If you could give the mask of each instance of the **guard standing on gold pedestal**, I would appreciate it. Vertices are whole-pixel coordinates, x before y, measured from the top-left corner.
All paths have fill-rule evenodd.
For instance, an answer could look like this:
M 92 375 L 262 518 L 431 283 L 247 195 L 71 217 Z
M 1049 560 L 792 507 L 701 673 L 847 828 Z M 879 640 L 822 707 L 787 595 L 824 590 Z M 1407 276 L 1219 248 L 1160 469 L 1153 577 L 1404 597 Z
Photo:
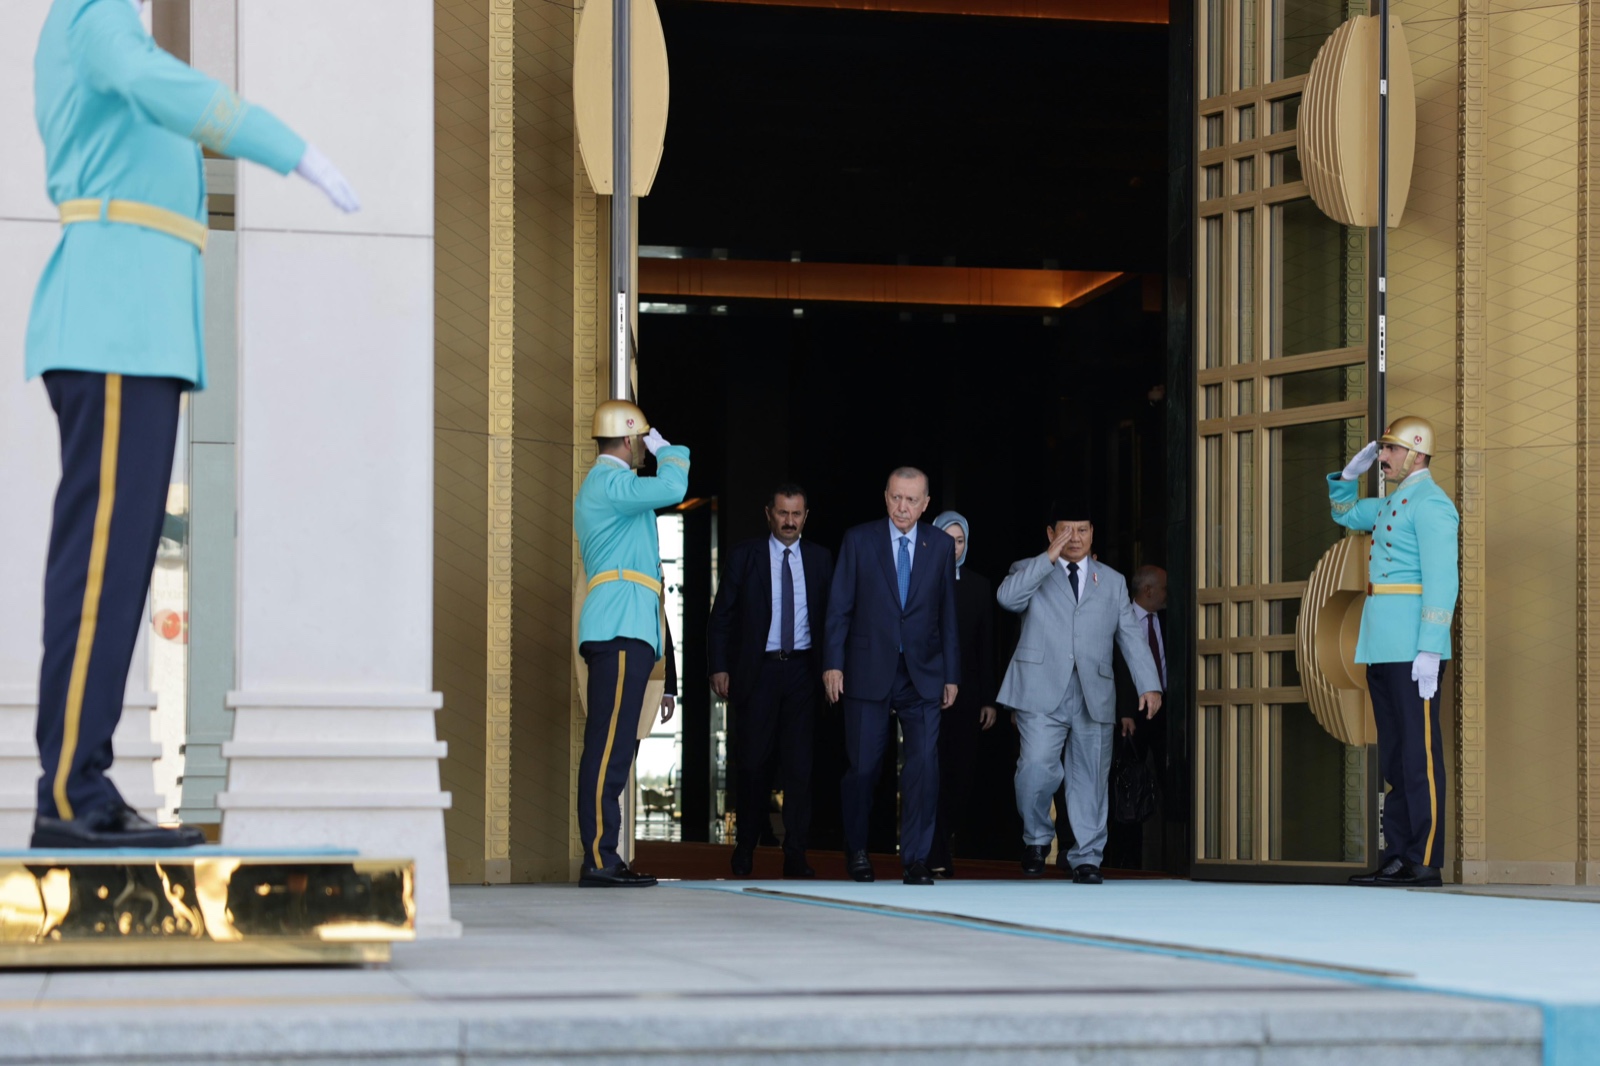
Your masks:
M 1445 767 L 1436 695 L 1442 660 L 1450 658 L 1450 626 L 1459 590 L 1458 511 L 1427 468 L 1435 448 L 1433 427 L 1426 420 L 1407 416 L 1394 421 L 1379 440 L 1368 444 L 1338 473 L 1328 475 L 1332 517 L 1343 526 L 1373 535 L 1366 596 L 1354 660 L 1365 665 L 1377 731 L 1381 773 L 1390 786 L 1383 808 L 1384 847 L 1377 870 L 1350 878 L 1352 883 L 1419 887 L 1440 885 L 1444 850 Z M 1390 490 L 1383 498 L 1358 499 L 1359 478 L 1377 460 Z
M 581 886 L 644 887 L 655 885 L 657 879 L 631 870 L 617 852 L 621 815 L 619 802 L 634 757 L 636 732 L 649 677 L 664 648 L 661 605 L 662 583 L 655 510 L 682 502 L 688 489 L 689 448 L 669 445 L 635 404 L 613 399 L 597 406 L 592 429 L 600 454 L 574 500 L 574 523 L 589 587 L 578 625 L 579 652 L 587 664 L 587 716 L 578 786 L 578 821 L 584 851 Z M 640 477 L 634 470 L 639 437 L 659 464 L 656 477 Z
M 48 192 L 59 209 L 63 232 L 36 291 L 26 338 L 26 376 L 42 376 L 59 424 L 62 474 L 55 500 L 45 577 L 43 650 L 36 735 L 42 765 L 33 848 L 178 847 L 204 842 L 198 829 L 154 826 L 128 807 L 108 775 L 129 667 L 148 592 L 169 487 L 182 392 L 204 387 L 202 255 L 208 234 L 202 147 L 307 179 L 347 213 L 359 205 L 348 184 L 328 160 L 275 117 L 157 47 L 141 22 L 139 0 L 55 0 L 45 21 L 35 58 L 35 114 L 45 151 Z

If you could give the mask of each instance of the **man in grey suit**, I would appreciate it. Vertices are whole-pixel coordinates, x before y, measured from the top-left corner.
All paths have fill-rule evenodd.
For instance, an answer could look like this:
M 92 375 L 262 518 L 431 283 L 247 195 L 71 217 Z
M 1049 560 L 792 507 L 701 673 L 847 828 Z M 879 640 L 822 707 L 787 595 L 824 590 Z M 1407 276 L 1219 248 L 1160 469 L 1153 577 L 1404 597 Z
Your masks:
M 1093 531 L 1086 504 L 1053 505 L 1047 517 L 1047 551 L 1014 564 L 996 594 L 1001 607 L 1023 616 L 1021 636 L 997 700 L 1014 710 L 1022 745 L 1015 781 L 1016 801 L 1024 823 L 1023 874 L 1041 877 L 1054 828 L 1049 814 L 1052 797 L 1066 776 L 1068 815 L 1076 841 L 1068 856 L 1075 883 L 1101 884 L 1100 865 L 1107 836 L 1107 790 L 1116 710 L 1113 674 L 1113 641 L 1120 647 L 1140 695 L 1139 710 L 1153 715 L 1161 703 L 1161 684 L 1154 659 L 1134 617 L 1124 576 L 1091 558 Z

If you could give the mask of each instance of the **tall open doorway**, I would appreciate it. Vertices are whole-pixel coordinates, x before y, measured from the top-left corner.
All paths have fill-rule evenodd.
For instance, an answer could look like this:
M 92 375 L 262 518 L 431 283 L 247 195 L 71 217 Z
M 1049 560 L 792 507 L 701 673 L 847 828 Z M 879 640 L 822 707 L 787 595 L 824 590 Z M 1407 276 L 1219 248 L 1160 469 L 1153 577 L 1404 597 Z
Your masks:
M 882 516 L 882 481 L 892 466 L 915 463 L 932 475 L 932 509 L 959 509 L 973 526 L 968 565 L 997 584 L 1014 561 L 1043 549 L 1043 508 L 1068 484 L 1091 497 L 1098 559 L 1127 573 L 1142 563 L 1167 564 L 1169 479 L 1186 475 L 1167 456 L 1169 398 L 1166 305 L 1169 40 L 1147 3 L 1126 5 L 1128 21 L 1103 21 L 1102 5 L 1022 5 L 1081 17 L 993 17 L 688 0 L 659 0 L 673 63 L 673 109 L 666 156 L 654 191 L 641 207 L 640 395 L 653 420 L 695 450 L 690 497 L 716 501 L 715 536 L 685 550 L 707 556 L 764 531 L 761 508 L 774 484 L 797 479 L 811 494 L 810 537 L 833 551 L 846 527 Z M 718 842 L 725 829 L 729 778 L 739 772 L 723 734 L 722 710 L 705 685 L 704 614 L 685 618 L 680 839 Z M 957 857 L 1015 859 L 1021 839 L 1011 782 L 1017 739 L 1006 721 L 982 736 L 969 802 L 956 834 Z M 824 712 L 816 757 L 814 847 L 838 846 L 838 713 Z M 1163 842 L 1161 826 L 1130 863 L 1160 869 L 1187 855 L 1186 754 L 1169 746 L 1168 823 L 1182 839 Z M 887 775 L 873 846 L 894 847 L 893 774 Z M 685 559 L 686 582 L 706 581 L 683 601 L 709 603 L 711 562 Z M 1015 620 L 996 609 L 998 673 L 1014 645 Z

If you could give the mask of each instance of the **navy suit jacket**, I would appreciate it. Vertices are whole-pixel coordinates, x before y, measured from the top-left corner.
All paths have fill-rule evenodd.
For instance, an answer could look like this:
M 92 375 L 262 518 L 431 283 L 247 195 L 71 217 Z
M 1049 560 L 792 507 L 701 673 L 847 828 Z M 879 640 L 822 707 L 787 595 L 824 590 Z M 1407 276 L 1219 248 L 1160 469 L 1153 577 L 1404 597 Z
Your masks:
M 911 681 L 924 699 L 940 701 L 944 684 L 960 684 L 959 629 L 956 612 L 956 570 L 953 538 L 921 521 L 910 531 L 915 541 L 909 592 L 904 610 L 900 605 L 895 554 L 891 542 L 887 517 L 849 529 L 843 538 L 834 574 L 825 629 L 824 670 L 843 670 L 845 697 L 874 701 L 890 697 L 902 648 Z
M 759 678 L 774 609 L 771 584 L 773 571 L 769 546 L 770 536 L 744 541 L 734 547 L 718 588 L 708 626 L 708 674 L 730 673 L 730 699 L 737 706 L 749 696 Z M 822 652 L 833 560 L 828 550 L 803 538 L 798 542 L 803 568 L 812 664 L 820 679 L 819 658 Z

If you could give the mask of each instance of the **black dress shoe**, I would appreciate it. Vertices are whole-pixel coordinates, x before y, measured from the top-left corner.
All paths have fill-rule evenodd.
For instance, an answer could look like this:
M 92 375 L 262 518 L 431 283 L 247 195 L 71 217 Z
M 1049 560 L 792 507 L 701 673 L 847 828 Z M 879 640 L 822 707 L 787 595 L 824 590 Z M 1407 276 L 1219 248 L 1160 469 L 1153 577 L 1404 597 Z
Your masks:
M 803 854 L 799 855 L 786 855 L 783 864 L 783 877 L 787 879 L 810 879 L 815 877 L 815 872 L 808 864 Z
M 1381 878 L 1394 876 L 1402 870 L 1404 863 L 1400 857 L 1396 856 L 1391 858 L 1372 871 L 1350 876 L 1347 881 L 1353 885 L 1375 885 Z
M 1030 878 L 1041 877 L 1045 871 L 1047 846 L 1042 845 L 1026 845 L 1021 862 L 1021 869 L 1024 876 Z
M 1080 884 L 1101 884 L 1104 880 L 1099 866 L 1092 864 L 1081 864 L 1073 870 L 1073 883 Z
M 657 885 L 657 877 L 633 871 L 625 862 L 619 862 L 613 865 L 599 868 L 585 869 L 580 876 L 580 887 L 649 887 Z
M 115 805 L 96 809 L 70 820 L 37 815 L 30 845 L 33 849 L 70 848 L 177 848 L 206 844 L 202 831 L 195 827 L 185 826 L 165 828 L 150 822 L 126 805 Z
M 747 849 L 742 846 L 736 846 L 732 854 L 730 863 L 732 875 L 739 878 L 746 878 L 752 876 L 754 848 Z
M 1389 876 L 1379 876 L 1376 881 L 1376 885 L 1414 888 L 1429 887 L 1437 887 L 1442 885 L 1442 878 L 1439 869 L 1407 862 L 1403 864 L 1402 869 Z
M 858 882 L 875 882 L 875 874 L 867 852 L 862 850 L 851 852 L 847 859 L 847 872 L 851 879 Z
M 955 875 L 953 861 L 947 860 L 938 865 L 931 865 L 930 870 L 935 877 L 941 879 L 952 879 Z
M 903 883 L 909 885 L 930 886 L 935 883 L 931 872 L 925 863 L 917 860 L 905 868 L 903 876 Z

